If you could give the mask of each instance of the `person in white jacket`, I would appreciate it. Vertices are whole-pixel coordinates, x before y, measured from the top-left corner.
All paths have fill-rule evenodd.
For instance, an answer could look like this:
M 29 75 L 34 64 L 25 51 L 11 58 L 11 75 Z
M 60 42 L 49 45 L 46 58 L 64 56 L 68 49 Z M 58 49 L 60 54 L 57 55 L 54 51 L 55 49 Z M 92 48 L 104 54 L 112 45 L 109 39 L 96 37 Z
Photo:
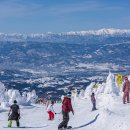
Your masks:
M 51 103 L 51 104 L 48 105 L 47 110 L 47 111 L 49 115 L 49 119 L 47 120 L 53 120 L 54 118 L 54 114 L 56 114 L 53 108 L 54 102 L 53 100 Z

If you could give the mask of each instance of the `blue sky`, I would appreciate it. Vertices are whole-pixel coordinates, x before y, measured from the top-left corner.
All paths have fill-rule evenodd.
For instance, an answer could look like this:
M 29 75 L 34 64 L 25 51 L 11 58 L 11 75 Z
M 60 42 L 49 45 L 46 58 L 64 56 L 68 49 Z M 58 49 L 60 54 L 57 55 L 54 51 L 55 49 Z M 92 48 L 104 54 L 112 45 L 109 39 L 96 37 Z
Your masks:
M 53 32 L 59 32 L 76 31 L 87 30 L 105 28 L 113 28 L 130 29 L 130 0 L 0 0 L 0 32 L 9 33 L 17 32 L 22 33 L 32 33 Z

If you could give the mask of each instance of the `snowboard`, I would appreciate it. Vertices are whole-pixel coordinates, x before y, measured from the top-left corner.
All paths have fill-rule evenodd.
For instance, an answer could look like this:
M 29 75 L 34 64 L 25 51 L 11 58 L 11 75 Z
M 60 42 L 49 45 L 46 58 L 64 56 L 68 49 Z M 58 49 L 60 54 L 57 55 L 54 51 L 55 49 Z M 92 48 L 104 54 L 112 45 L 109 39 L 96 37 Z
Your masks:
M 72 126 L 67 126 L 66 130 L 67 129 L 72 129 Z
M 4 128 L 28 128 L 24 126 L 18 127 L 5 127 L 7 126 L 3 127 Z

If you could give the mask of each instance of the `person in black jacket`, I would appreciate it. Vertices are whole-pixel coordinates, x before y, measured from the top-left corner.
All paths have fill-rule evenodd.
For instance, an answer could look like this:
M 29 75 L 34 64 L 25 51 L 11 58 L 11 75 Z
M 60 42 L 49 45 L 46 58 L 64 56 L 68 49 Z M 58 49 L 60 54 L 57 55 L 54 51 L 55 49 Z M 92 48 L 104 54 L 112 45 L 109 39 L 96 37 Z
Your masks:
M 18 101 L 14 100 L 14 104 L 12 105 L 11 105 L 8 116 L 9 116 L 8 121 L 8 127 L 12 127 L 12 120 L 15 120 L 16 122 L 17 127 L 21 126 L 20 125 L 19 121 L 20 117 L 20 110 L 18 104 L 17 106 L 17 102 Z

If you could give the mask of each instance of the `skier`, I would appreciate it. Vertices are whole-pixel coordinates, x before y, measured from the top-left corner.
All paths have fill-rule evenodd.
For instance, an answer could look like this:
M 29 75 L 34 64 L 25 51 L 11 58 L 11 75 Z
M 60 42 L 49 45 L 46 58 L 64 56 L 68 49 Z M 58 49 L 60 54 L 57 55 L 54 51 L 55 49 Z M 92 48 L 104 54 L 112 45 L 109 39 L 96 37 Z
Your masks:
M 58 130 L 62 130 L 68 128 L 67 126 L 69 121 L 69 113 L 71 110 L 74 116 L 74 111 L 72 107 L 71 100 L 71 92 L 69 92 L 67 96 L 64 97 L 62 104 L 62 109 L 63 121 L 59 124 L 58 129 Z
M 95 94 L 93 92 L 91 96 L 91 101 L 93 106 L 92 111 L 97 110 L 96 107 L 96 103 Z
M 47 98 L 46 105 L 46 110 L 48 107 L 51 103 L 50 97 L 48 100 Z
M 123 93 L 124 91 L 123 100 L 123 104 L 125 104 L 126 102 L 126 98 L 127 100 L 127 104 L 128 102 L 129 104 L 129 100 L 130 86 L 130 81 L 129 81 L 127 76 L 126 75 L 125 80 L 123 87 Z
M 53 120 L 54 118 L 54 114 L 56 114 L 53 108 L 54 102 L 53 100 L 51 103 L 51 104 L 48 105 L 47 110 L 47 111 L 49 115 L 49 119 L 47 120 Z
M 18 104 L 17 106 L 17 102 L 18 101 L 14 100 L 14 104 L 12 105 L 11 105 L 8 115 L 9 116 L 8 121 L 8 127 L 12 127 L 12 120 L 15 120 L 16 122 L 17 127 L 21 126 L 20 125 L 19 121 L 20 117 L 20 110 Z

